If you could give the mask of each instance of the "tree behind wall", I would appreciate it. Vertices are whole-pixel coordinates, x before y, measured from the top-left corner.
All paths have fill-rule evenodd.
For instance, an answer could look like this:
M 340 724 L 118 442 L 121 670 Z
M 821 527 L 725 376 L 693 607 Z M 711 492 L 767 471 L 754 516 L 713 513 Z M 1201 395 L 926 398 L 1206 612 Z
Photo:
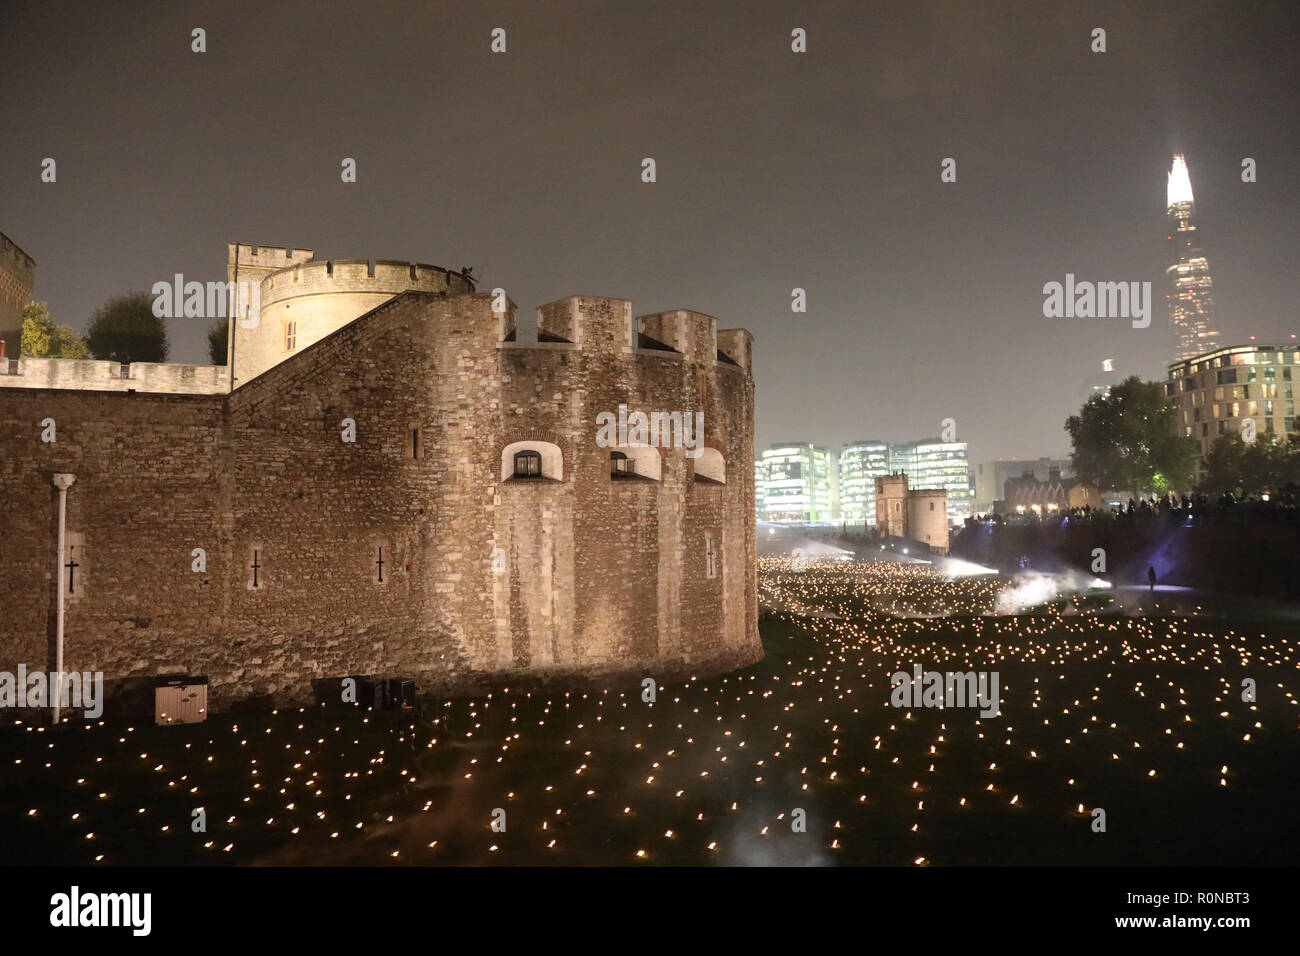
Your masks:
M 1226 434 L 1216 439 L 1205 459 L 1205 471 L 1200 490 L 1214 494 L 1229 492 L 1235 495 L 1278 492 L 1291 483 L 1300 483 L 1300 449 L 1290 443 L 1276 442 L 1260 436 L 1252 443 L 1246 443 L 1236 434 Z
M 164 320 L 153 313 L 153 298 L 148 292 L 135 292 L 111 298 L 95 312 L 87 334 L 87 340 L 91 354 L 97 359 L 121 362 L 164 362 L 168 356 L 169 346 Z
M 208 331 L 208 348 L 211 364 L 216 365 L 225 365 L 227 357 L 228 337 L 228 320 L 222 319 L 214 323 Z
M 1104 489 L 1119 489 L 1142 493 L 1189 489 L 1192 480 L 1196 441 L 1181 434 L 1177 410 L 1165 402 L 1162 384 L 1145 382 L 1134 375 L 1110 389 L 1109 393 L 1091 397 L 1078 414 L 1068 418 L 1065 427 L 1073 443 L 1072 466 L 1077 476 Z
M 26 357 L 85 359 L 89 354 L 85 336 L 78 334 L 67 325 L 54 325 L 46 303 L 32 301 L 24 308 L 22 329 L 21 354 Z

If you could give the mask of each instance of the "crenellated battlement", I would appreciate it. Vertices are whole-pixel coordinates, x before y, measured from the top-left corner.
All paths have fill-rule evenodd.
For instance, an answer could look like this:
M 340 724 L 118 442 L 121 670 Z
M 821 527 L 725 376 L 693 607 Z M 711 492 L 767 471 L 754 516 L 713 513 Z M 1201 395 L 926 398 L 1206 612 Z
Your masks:
M 460 273 L 429 264 L 392 260 L 343 259 L 331 260 L 313 259 L 272 271 L 262 279 L 261 293 L 263 305 L 299 295 L 313 295 L 335 293 L 380 293 L 391 295 L 410 290 L 459 294 L 469 294 L 475 291 L 474 282 Z
M 309 249 L 241 243 L 228 243 L 228 261 L 233 264 L 237 262 L 242 267 L 270 268 L 277 269 L 312 260 L 314 256 L 313 250 Z
M 633 317 L 629 300 L 609 297 L 569 296 L 538 307 L 538 345 L 571 344 L 587 350 L 605 350 L 624 355 L 645 355 L 710 364 L 719 362 L 752 374 L 752 335 L 744 329 L 718 330 L 716 317 L 689 310 L 676 310 Z
M 3 268 L 21 280 L 26 278 L 28 287 L 32 284 L 35 268 L 35 260 L 1 232 L 0 235 L 0 260 L 3 264 Z
M 717 349 L 720 354 L 718 360 L 725 363 L 727 359 L 734 363 L 748 375 L 752 375 L 753 335 L 747 330 L 742 328 L 717 330 Z
M 21 350 L 22 312 L 34 291 L 35 260 L 5 235 L 0 234 L 0 356 L 17 357 Z
M 163 363 L 121 363 L 103 360 L 81 359 L 39 358 L 25 356 L 20 358 L 0 360 L 0 388 L 52 389 L 173 394 L 195 394 L 218 395 L 228 391 L 227 368 L 222 366 Z
M 538 343 L 563 342 L 596 347 L 602 344 L 607 348 L 629 350 L 634 348 L 629 331 L 631 312 L 631 301 L 610 297 L 588 296 L 568 296 L 540 306 L 537 311 Z
M 688 310 L 672 310 L 665 312 L 637 317 L 638 329 L 640 333 L 681 353 L 691 361 L 711 363 L 716 360 L 717 348 L 717 318 Z
M 241 243 L 228 243 L 227 281 L 257 282 L 279 270 L 312 261 L 314 257 L 313 250 L 273 246 L 264 246 Z

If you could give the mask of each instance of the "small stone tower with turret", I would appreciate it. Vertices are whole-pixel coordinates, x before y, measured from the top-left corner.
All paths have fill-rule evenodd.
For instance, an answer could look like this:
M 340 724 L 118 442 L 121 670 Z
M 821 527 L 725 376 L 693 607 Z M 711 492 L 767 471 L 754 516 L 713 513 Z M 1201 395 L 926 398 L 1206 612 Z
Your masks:
M 0 357 L 19 358 L 21 350 L 22 320 L 23 310 L 31 299 L 34 283 L 35 261 L 6 236 L 0 233 Z

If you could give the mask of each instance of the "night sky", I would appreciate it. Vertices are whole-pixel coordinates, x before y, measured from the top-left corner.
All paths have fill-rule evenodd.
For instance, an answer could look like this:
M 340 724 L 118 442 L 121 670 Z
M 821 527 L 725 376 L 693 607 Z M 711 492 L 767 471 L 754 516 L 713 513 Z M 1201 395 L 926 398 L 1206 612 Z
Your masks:
M 37 299 L 48 301 L 55 320 L 81 329 L 106 297 L 172 278 L 224 280 L 227 241 L 313 248 L 321 258 L 388 258 L 474 267 L 483 288 L 505 287 L 529 325 L 536 305 L 573 293 L 631 298 L 635 314 L 690 307 L 756 335 L 757 452 L 774 441 L 908 440 L 936 434 L 951 416 L 974 461 L 1067 453 L 1063 421 L 1083 400 L 1083 382 L 1111 357 L 1121 372 L 1164 377 L 1165 175 L 1174 151 L 1187 154 L 1225 344 L 1300 334 L 1295 287 L 1300 6 L 1294 2 L 988 3 L 599 2 L 427 3 L 69 3 L 0 1 L 0 229 L 37 260 Z M 1073 272 L 1080 279 L 1153 282 L 1153 326 L 1137 331 L 1124 319 L 1044 319 L 1041 286 Z M 206 362 L 206 320 L 175 320 L 172 360 Z M 791 288 L 807 289 L 808 313 L 791 313 Z M 1258 161 L 1258 183 L 1240 182 L 1242 157 Z M 1106 28 L 1108 53 L 1090 53 L 1092 28 Z M 641 158 L 656 158 L 658 183 L 641 183 Z M 507 53 L 489 52 L 492 28 L 507 29 Z M 357 159 L 358 183 L 340 182 L 342 158 Z M 207 54 L 190 52 L 192 28 L 207 29 Z M 957 183 L 940 183 L 942 158 L 957 159 Z M 41 160 L 57 159 L 58 183 L 40 182 Z M 790 52 L 792 28 L 807 30 L 808 53 Z

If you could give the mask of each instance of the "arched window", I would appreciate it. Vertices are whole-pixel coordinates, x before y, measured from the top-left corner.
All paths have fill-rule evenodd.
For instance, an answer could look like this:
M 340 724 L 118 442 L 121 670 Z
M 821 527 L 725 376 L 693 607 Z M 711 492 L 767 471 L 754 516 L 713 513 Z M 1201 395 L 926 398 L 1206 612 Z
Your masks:
M 610 480 L 627 479 L 662 481 L 662 458 L 659 448 L 650 445 L 649 444 L 622 444 L 610 450 Z
M 532 450 L 523 450 L 515 453 L 514 458 L 513 477 L 539 477 L 542 473 L 542 461 L 540 452 Z
M 509 443 L 501 451 L 499 479 L 503 482 L 527 479 L 539 480 L 544 479 L 563 480 L 563 454 L 559 446 L 549 442 L 526 440 Z
M 611 479 L 636 475 L 636 462 L 623 452 L 613 450 L 610 454 L 610 471 Z
M 695 459 L 694 468 L 694 478 L 697 483 L 706 484 L 726 484 L 726 464 L 721 452 L 716 449 L 706 447 L 701 449 L 699 456 Z

